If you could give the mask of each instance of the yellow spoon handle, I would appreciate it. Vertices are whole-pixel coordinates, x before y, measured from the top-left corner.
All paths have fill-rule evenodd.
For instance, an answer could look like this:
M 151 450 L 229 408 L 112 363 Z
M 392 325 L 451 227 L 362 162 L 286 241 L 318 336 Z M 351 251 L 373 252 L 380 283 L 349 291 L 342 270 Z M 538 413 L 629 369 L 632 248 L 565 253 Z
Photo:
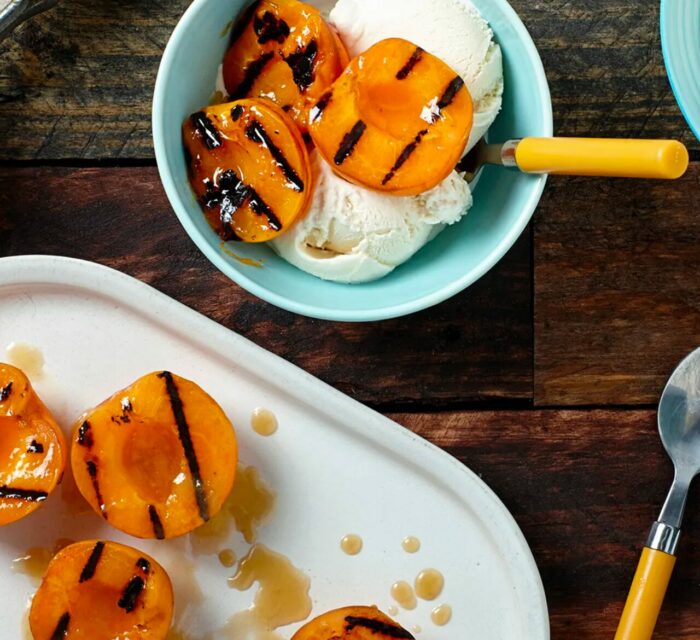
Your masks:
M 686 147 L 678 141 L 668 140 L 603 139 L 595 138 L 538 138 L 533 137 L 520 140 L 515 147 L 515 162 L 523 172 L 534 173 L 618 177 L 676 179 L 683 175 L 688 167 L 689 157 Z
M 615 636 L 615 640 L 649 640 L 652 636 L 676 559 L 673 555 L 657 550 L 644 547 Z

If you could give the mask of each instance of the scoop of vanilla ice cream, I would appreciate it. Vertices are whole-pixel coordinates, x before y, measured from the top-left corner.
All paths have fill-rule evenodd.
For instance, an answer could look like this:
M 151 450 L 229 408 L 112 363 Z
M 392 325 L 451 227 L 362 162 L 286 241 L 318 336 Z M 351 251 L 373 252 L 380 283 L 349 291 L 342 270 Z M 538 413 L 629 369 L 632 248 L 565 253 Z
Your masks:
M 486 21 L 468 0 L 338 0 L 330 15 L 330 21 L 335 26 L 351 57 L 355 57 L 381 40 L 396 37 L 410 41 L 441 59 L 461 76 L 470 92 L 474 103 L 474 121 L 466 149 L 471 149 L 486 132 L 500 111 L 503 87 L 503 77 L 501 49 L 493 40 L 493 32 Z
M 446 226 L 458 221 L 472 204 L 469 185 L 455 172 L 435 188 L 417 196 L 397 197 L 365 189 L 347 182 L 333 173 L 329 165 L 320 159 L 314 150 L 312 154 L 316 178 L 314 195 L 307 214 L 285 233 L 271 241 L 272 246 L 285 260 L 307 272 L 324 279 L 348 283 L 366 282 L 383 277 L 408 259 Z

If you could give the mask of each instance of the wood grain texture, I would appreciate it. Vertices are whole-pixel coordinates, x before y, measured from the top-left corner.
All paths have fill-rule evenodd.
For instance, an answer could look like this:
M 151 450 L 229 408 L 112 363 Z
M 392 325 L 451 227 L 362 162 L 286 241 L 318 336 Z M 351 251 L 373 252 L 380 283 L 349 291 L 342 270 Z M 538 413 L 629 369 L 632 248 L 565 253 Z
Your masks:
M 540 411 L 509 412 L 447 412 L 436 414 L 394 414 L 389 416 L 450 452 L 483 478 L 511 511 L 531 546 L 543 580 L 551 618 L 552 640 L 596 640 L 612 638 L 650 525 L 657 516 L 672 478 L 672 465 L 665 455 L 657 434 L 655 412 L 646 410 Z M 696 487 L 691 492 L 675 569 L 654 639 L 700 638 L 700 581 L 700 513 Z
M 422 403 L 429 406 L 499 400 L 532 401 L 532 327 L 531 236 L 528 230 L 500 265 L 468 291 L 443 304 L 407 318 L 368 324 L 332 323 L 308 319 L 275 308 L 242 291 L 212 267 L 186 235 L 169 207 L 155 168 L 0 168 L 0 255 L 39 253 L 66 255 L 97 261 L 131 274 L 289 360 L 363 402 L 381 406 Z
M 692 163 L 687 175 L 678 182 L 603 180 L 583 178 L 552 178 L 535 219 L 535 402 L 540 405 L 638 404 L 656 402 L 668 375 L 684 355 L 700 345 L 700 299 L 698 286 L 700 269 L 700 163 Z
M 170 34 L 189 1 L 123 0 L 61 0 L 58 7 L 23 26 L 0 48 L 0 160 L 35 159 L 144 159 L 153 157 L 150 123 L 151 97 L 160 56 Z M 552 90 L 556 130 L 558 135 L 677 137 L 699 150 L 700 144 L 692 136 L 676 104 L 665 74 L 659 42 L 658 0 L 513 0 L 512 4 L 530 30 L 542 56 Z

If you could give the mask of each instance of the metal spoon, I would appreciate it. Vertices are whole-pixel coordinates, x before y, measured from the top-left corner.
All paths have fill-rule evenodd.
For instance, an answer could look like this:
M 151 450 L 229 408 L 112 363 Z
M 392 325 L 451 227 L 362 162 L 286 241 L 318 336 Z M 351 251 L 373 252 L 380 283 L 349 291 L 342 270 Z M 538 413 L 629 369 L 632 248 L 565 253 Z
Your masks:
M 0 41 L 22 22 L 35 15 L 55 5 L 58 0 L 0 0 Z
M 663 392 L 658 408 L 658 423 L 660 435 L 664 446 L 675 467 L 674 480 L 658 519 L 652 526 L 640 559 L 614 640 L 647 640 L 651 638 L 676 558 L 675 553 L 680 533 L 680 528 L 689 487 L 692 480 L 700 471 L 700 347 L 686 357 L 673 372 Z

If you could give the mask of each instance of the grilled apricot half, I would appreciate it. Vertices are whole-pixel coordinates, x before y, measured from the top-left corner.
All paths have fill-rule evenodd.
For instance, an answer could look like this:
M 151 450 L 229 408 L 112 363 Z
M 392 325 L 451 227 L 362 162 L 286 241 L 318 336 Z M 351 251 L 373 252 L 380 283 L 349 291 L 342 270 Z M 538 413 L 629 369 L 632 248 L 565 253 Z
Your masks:
M 69 639 L 74 640 L 164 640 L 170 626 L 173 609 L 173 593 L 170 580 L 164 569 L 152 558 L 133 548 L 112 542 L 93 541 L 80 542 L 67 546 L 52 559 L 41 584 L 32 601 L 29 617 L 30 627 L 34 640 Z
M 352 182 L 368 188 L 397 195 L 416 195 L 434 187 L 447 177 L 461 158 L 472 126 L 473 108 L 471 97 L 460 76 L 441 60 L 406 40 L 393 38 L 381 41 L 351 61 L 345 71 L 319 100 L 310 113 L 310 134 L 320 153 L 339 175 Z
M 146 375 L 84 415 L 76 423 L 72 437 L 71 466 L 78 489 L 94 510 L 116 528 L 136 537 L 164 539 L 185 534 L 206 522 L 219 511 L 232 488 L 237 460 L 236 436 L 232 425 L 218 404 L 195 383 L 165 371 Z
M 184 144 L 189 156 L 189 171 L 191 184 L 210 224 L 224 240 L 239 240 L 247 242 L 264 242 L 287 230 L 306 209 L 312 191 L 310 163 L 306 147 L 297 129 L 285 113 L 271 102 L 254 100 L 241 100 L 209 107 L 192 115 L 183 125 Z
M 67 454 L 64 435 L 51 414 L 35 392 L 27 376 L 19 369 L 10 365 L 0 363 L 0 526 L 19 520 L 35 510 L 42 504 L 61 481 Z
M 382 612 L 377 607 L 363 606 L 351 606 L 330 611 L 312 620 L 299 629 L 292 638 L 292 640 L 393 640 L 399 639 L 414 640 L 414 636 Z
M 327 24 L 317 9 L 297 0 L 261 0 L 236 34 L 223 62 L 223 74 L 227 93 L 235 100 L 247 97 L 265 98 L 273 101 L 290 114 L 302 132 L 307 130 L 309 109 L 340 74 L 348 62 L 347 52 L 332 28 Z

